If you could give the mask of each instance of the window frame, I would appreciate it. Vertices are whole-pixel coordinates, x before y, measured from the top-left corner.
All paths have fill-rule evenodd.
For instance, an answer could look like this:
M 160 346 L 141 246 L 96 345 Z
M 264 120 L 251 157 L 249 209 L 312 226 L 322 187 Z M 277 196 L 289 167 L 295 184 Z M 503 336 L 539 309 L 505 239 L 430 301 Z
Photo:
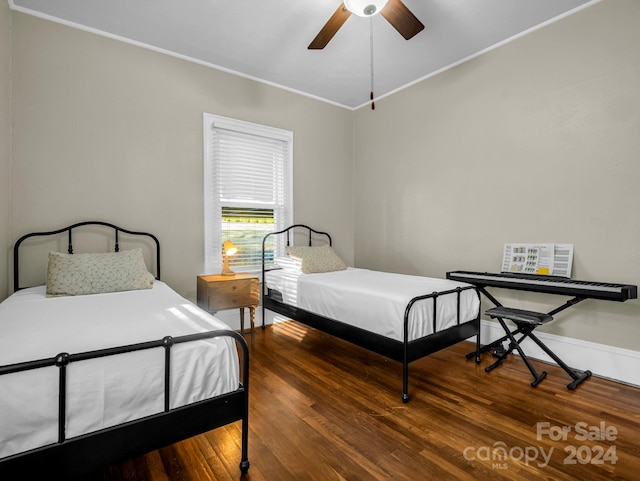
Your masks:
M 217 128 L 234 131 L 244 134 L 264 137 L 269 139 L 282 141 L 286 143 L 285 149 L 288 160 L 284 162 L 282 175 L 284 176 L 284 194 L 285 218 L 279 223 L 274 223 L 273 232 L 293 224 L 293 132 L 273 127 L 203 112 L 203 122 L 204 206 L 204 268 L 206 273 L 219 273 L 222 268 L 222 257 L 221 252 L 223 237 L 221 230 L 222 219 L 221 212 L 215 212 L 216 196 L 221 194 L 210 180 L 214 177 L 215 162 L 213 156 L 213 142 L 211 130 Z M 240 272 L 261 272 L 261 265 L 256 266 L 231 268 Z M 275 246 L 276 255 L 282 255 L 283 246 Z M 216 240 L 220 240 L 220 250 L 213 249 Z M 247 201 L 246 207 L 250 207 L 251 203 Z

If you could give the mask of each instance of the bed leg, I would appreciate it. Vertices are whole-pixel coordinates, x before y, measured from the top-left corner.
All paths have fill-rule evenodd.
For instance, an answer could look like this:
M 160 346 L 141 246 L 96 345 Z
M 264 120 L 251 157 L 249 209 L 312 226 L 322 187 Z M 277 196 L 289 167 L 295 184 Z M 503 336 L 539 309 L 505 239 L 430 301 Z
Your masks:
M 239 465 L 239 469 L 244 476 L 248 471 L 250 466 L 250 462 L 248 460 L 248 420 L 246 415 L 242 421 L 242 454 L 241 461 Z
M 242 420 L 242 426 L 241 441 L 242 445 L 241 452 L 241 461 L 239 465 L 239 468 L 243 476 L 248 472 L 250 465 L 248 458 L 248 417 L 249 416 L 245 415 Z
M 248 346 L 242 334 L 238 334 L 234 332 L 234 336 L 240 347 L 242 352 L 242 387 L 244 388 L 243 407 L 241 434 L 241 461 L 239 465 L 240 470 L 243 476 L 248 472 L 250 464 L 248 460 L 248 444 L 249 426 L 248 422 L 249 418 L 249 399 L 248 395 L 249 391 L 249 353 Z
M 402 402 L 404 403 L 408 403 L 409 399 L 408 390 L 408 364 L 405 360 L 403 363 L 403 385 Z

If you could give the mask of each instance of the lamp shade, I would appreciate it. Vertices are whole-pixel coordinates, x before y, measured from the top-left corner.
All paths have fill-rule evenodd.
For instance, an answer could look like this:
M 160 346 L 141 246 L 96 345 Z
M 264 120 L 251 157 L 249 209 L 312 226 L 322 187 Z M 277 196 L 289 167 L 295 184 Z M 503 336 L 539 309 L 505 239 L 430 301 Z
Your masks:
M 364 17 L 370 16 L 375 14 L 382 10 L 386 4 L 387 4 L 388 0 L 344 0 L 344 4 L 347 9 L 351 12 L 357 15 Z
M 230 241 L 228 240 L 223 243 L 223 250 L 225 254 L 225 255 L 230 256 L 236 254 L 238 250 L 237 247 Z

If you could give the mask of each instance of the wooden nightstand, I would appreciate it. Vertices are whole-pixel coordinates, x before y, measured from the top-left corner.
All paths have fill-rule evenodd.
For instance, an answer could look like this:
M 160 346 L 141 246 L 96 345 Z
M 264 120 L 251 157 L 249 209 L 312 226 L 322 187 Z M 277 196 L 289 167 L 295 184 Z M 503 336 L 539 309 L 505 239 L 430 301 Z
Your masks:
M 213 275 L 197 276 L 197 305 L 203 309 L 213 314 L 220 310 L 240 308 L 240 330 L 244 335 L 244 307 L 249 308 L 251 332 L 253 334 L 255 319 L 255 310 L 260 300 L 260 282 L 257 276 L 245 273 L 237 273 L 233 276 Z

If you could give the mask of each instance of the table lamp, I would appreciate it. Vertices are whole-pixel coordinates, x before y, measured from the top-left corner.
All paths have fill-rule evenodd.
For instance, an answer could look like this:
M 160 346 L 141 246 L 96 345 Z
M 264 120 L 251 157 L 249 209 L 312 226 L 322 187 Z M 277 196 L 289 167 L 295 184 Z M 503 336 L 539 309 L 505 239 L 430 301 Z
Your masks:
M 223 266 L 222 270 L 221 275 L 226 276 L 234 276 L 236 273 L 229 268 L 229 258 L 234 255 L 238 252 L 237 247 L 230 241 L 228 240 L 223 243 Z

